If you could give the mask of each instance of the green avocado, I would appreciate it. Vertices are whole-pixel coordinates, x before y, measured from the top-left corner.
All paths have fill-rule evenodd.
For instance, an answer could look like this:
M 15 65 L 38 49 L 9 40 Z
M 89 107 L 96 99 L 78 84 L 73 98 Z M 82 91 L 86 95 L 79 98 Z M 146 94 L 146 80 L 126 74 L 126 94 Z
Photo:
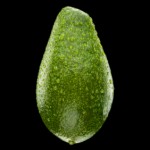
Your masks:
M 71 7 L 67 6 L 67 7 L 62 8 L 56 19 L 41 62 L 37 79 L 36 91 L 36 95 L 37 105 L 41 118 L 48 130 L 60 139 L 70 144 L 74 144 L 79 143 L 85 141 L 90 138 L 101 128 L 109 114 L 111 107 L 113 99 L 114 91 L 114 87 L 111 72 L 108 61 L 103 49 L 91 18 L 88 14 L 76 8 Z

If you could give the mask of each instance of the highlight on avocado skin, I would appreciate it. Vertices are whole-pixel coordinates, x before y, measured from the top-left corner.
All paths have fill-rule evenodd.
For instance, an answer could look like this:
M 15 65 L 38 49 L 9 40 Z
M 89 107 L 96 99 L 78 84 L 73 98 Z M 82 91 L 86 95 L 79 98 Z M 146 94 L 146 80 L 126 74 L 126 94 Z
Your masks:
M 110 111 L 113 100 L 114 88 L 111 72 L 107 58 L 104 51 L 92 20 L 90 16 L 86 13 L 76 8 L 71 7 L 67 6 L 62 9 L 59 13 L 54 23 L 53 28 L 44 53 L 40 66 L 37 80 L 36 91 L 36 97 L 38 110 L 43 122 L 49 131 L 62 140 L 72 145 L 73 144 L 80 143 L 89 139 L 96 134 L 103 125 L 106 120 Z

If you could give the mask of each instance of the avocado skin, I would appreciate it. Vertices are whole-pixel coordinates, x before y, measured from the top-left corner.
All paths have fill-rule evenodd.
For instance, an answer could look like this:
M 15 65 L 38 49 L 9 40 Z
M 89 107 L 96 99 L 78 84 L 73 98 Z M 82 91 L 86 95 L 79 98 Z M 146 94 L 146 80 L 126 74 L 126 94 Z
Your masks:
M 114 90 L 113 80 L 107 58 L 105 54 L 99 39 L 94 25 L 90 16 L 86 13 L 78 9 L 71 7 L 67 6 L 62 9 L 58 15 L 55 22 L 42 59 L 40 66 L 37 80 L 36 91 L 37 106 L 41 117 L 45 125 L 48 129 L 52 133 L 62 140 L 71 144 L 79 143 L 84 141 L 90 138 L 101 128 L 109 114 L 113 100 Z

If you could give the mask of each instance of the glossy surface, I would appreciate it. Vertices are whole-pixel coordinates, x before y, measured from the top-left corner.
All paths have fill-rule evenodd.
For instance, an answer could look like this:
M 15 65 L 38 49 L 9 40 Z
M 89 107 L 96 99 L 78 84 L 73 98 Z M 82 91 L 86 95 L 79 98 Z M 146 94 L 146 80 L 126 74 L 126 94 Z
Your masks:
M 57 17 L 52 30 L 40 67 L 37 82 L 37 87 L 36 92 L 38 109 L 44 123 L 49 130 L 55 135 L 62 140 L 71 144 L 79 143 L 84 141 L 88 139 L 94 135 L 101 127 L 106 119 L 110 110 L 113 98 L 114 87 L 110 69 L 107 59 L 102 47 L 93 23 L 91 19 L 88 14 L 78 9 L 70 7 L 64 7 L 60 12 Z

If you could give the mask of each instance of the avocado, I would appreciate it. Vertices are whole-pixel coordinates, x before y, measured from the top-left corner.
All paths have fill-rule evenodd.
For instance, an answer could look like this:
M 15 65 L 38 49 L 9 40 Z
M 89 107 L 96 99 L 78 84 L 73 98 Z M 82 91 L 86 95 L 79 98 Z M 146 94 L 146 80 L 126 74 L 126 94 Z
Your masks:
M 105 53 L 101 44 L 91 17 L 86 13 L 79 9 L 68 6 L 62 8 L 57 17 L 55 21 L 40 65 L 37 79 L 36 90 L 36 96 L 37 106 L 38 110 L 43 122 L 49 131 L 62 140 L 72 145 L 73 144 L 79 143 L 91 138 L 95 133 L 97 133 L 104 123 L 110 111 L 113 100 L 114 92 L 114 87 L 113 80 L 109 64 Z

